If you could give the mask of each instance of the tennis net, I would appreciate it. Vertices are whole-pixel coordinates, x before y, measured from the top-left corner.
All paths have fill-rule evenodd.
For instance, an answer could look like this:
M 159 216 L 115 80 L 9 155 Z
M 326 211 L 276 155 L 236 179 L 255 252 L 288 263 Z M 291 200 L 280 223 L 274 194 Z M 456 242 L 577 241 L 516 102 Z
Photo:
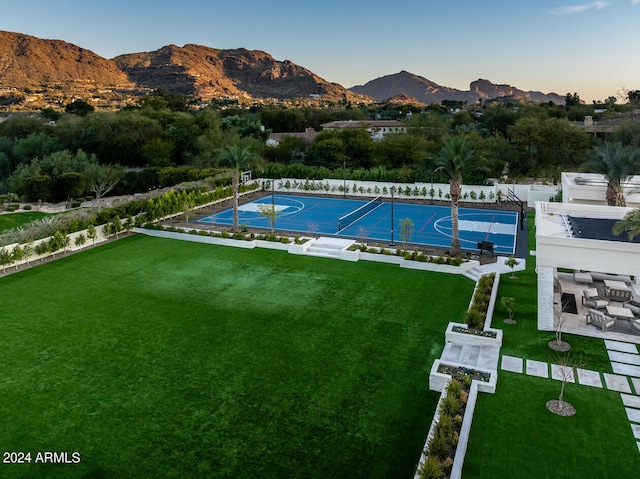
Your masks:
M 352 212 L 347 214 L 343 216 L 338 219 L 338 231 L 340 231 L 353 223 L 366 214 L 370 212 L 380 206 L 382 202 L 382 198 L 378 196 L 364 205 L 358 208 Z

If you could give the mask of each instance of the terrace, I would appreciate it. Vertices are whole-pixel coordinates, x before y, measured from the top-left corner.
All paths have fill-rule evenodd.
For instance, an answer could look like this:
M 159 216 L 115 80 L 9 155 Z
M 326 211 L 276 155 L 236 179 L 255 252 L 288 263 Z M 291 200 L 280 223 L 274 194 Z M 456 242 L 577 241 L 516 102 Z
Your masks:
M 621 237 L 614 241 L 609 238 L 600 239 L 597 233 L 587 238 L 582 230 L 574 231 L 569 220 L 570 216 L 596 220 L 620 220 L 631 208 L 574 204 L 537 202 L 536 207 L 536 253 L 538 282 L 538 330 L 552 331 L 554 327 L 554 302 L 558 301 L 554 294 L 554 286 L 556 278 L 561 280 L 562 291 L 570 291 L 572 287 L 569 278 L 560 276 L 558 271 L 590 271 L 603 272 L 614 275 L 625 275 L 636 279 L 632 285 L 634 296 L 638 296 L 638 278 L 640 274 L 640 264 L 638 260 L 639 244 L 626 241 Z M 567 321 L 565 331 L 576 330 L 580 322 L 584 323 L 584 316 L 579 309 L 578 321 L 565 314 Z M 572 286 L 578 304 L 583 291 L 588 285 Z M 580 332 L 592 337 L 594 326 L 582 328 Z M 620 334 L 618 333 L 600 333 L 604 334 Z M 628 338 L 638 338 L 634 335 Z

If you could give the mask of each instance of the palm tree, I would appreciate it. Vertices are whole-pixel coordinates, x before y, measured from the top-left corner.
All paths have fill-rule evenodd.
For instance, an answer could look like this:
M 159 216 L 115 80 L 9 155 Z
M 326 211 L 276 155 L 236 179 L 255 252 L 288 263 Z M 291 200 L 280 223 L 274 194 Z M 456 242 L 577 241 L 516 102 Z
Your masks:
M 640 208 L 635 209 L 630 211 L 623 217 L 623 219 L 615 223 L 613 227 L 613 233 L 617 235 L 627 232 L 628 236 L 630 242 L 635 236 L 640 235 Z
M 253 163 L 258 160 L 259 156 L 250 151 L 249 147 L 242 148 L 236 144 L 232 144 L 226 146 L 219 150 L 220 155 L 218 159 L 219 163 L 229 165 L 232 169 L 233 208 L 233 231 L 238 232 L 238 209 L 239 177 L 241 169 L 247 168 Z
M 448 175 L 450 179 L 450 188 L 452 227 L 451 256 L 460 256 L 460 246 L 458 224 L 458 204 L 462 187 L 462 178 L 463 174 L 470 175 L 485 169 L 482 159 L 477 155 L 472 143 L 466 137 L 457 135 L 445 137 L 443 146 L 435 158 L 436 165 L 442 168 Z
M 607 143 L 594 147 L 591 157 L 583 164 L 583 168 L 591 172 L 602 174 L 607 181 L 606 199 L 608 206 L 626 206 L 626 202 L 624 196 L 624 186 L 634 174 L 640 173 L 640 157 L 635 149 L 629 146 L 626 146 L 619 142 L 611 143 Z

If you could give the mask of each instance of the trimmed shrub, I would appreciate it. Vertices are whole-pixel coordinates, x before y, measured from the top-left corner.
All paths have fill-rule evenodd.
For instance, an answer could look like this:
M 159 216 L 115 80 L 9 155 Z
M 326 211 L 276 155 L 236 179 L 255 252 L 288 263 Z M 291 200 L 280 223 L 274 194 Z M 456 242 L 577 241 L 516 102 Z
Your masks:
M 436 457 L 429 455 L 425 461 L 420 467 L 418 473 L 420 479 L 436 479 L 440 478 L 443 474 L 443 469 L 441 465 L 440 460 Z

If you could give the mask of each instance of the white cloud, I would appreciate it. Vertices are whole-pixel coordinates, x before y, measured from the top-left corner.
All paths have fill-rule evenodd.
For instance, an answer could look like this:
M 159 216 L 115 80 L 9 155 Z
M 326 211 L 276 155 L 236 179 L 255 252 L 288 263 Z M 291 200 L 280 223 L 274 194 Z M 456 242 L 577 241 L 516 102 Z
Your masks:
M 563 15 L 568 14 L 579 13 L 583 12 L 587 10 L 594 9 L 600 10 L 605 8 L 609 6 L 610 2 L 604 1 L 595 1 L 578 5 L 566 6 L 559 7 L 550 11 L 551 14 L 558 15 Z M 640 3 L 640 0 L 632 0 L 632 3 L 635 4 Z

